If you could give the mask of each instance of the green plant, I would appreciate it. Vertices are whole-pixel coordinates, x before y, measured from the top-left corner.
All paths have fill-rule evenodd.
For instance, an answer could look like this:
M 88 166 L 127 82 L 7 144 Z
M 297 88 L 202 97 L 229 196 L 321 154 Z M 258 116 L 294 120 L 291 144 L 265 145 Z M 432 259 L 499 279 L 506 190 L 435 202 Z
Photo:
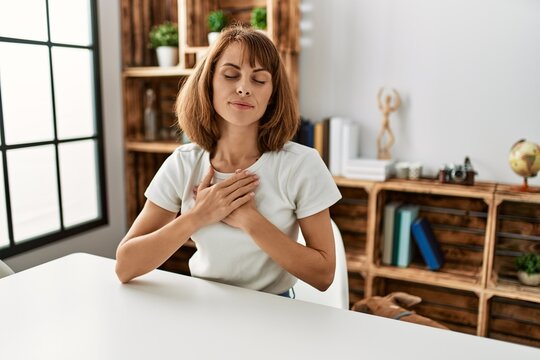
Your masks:
M 250 22 L 253 28 L 257 29 L 264 30 L 267 28 L 267 12 L 266 8 L 261 7 L 257 7 L 252 9 Z
M 179 38 L 177 25 L 170 22 L 166 22 L 159 25 L 153 26 L 149 34 L 151 48 L 156 48 L 162 46 L 178 46 L 178 40 Z
M 225 13 L 221 10 L 218 10 L 210 12 L 207 18 L 208 25 L 211 32 L 220 32 L 227 24 L 227 17 Z
M 530 253 L 526 253 L 516 258 L 515 262 L 516 266 L 519 271 L 523 271 L 530 275 L 531 274 L 540 273 L 540 254 Z

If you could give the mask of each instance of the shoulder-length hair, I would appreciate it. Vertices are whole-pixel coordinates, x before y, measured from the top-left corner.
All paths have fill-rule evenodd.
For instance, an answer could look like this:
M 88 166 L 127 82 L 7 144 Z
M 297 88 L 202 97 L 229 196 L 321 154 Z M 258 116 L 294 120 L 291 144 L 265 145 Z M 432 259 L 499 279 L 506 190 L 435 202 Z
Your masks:
M 179 92 L 176 103 L 177 126 L 194 142 L 210 153 L 214 153 L 220 133 L 216 119 L 217 115 L 213 106 L 213 80 L 216 64 L 230 44 L 238 43 L 242 45 L 252 67 L 258 62 L 265 69 L 271 73 L 273 89 L 267 108 L 259 122 L 258 140 L 259 152 L 263 152 L 280 150 L 296 133 L 299 123 L 295 100 L 289 84 L 283 63 L 275 46 L 267 36 L 260 32 L 252 29 L 239 26 L 235 26 L 224 30 L 216 42 L 211 48 L 206 58 L 196 67 L 195 71 L 188 79 Z

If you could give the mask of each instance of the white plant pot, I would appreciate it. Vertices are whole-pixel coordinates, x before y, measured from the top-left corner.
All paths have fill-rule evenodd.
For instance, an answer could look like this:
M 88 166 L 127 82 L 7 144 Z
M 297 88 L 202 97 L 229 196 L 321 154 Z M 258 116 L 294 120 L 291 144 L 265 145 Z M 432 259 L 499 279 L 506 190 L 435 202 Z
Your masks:
M 517 275 L 520 282 L 526 285 L 531 286 L 536 286 L 540 285 L 540 273 L 532 274 L 527 274 L 526 272 L 522 271 L 518 271 Z
M 170 67 L 178 65 L 178 48 L 170 46 L 161 46 L 156 49 L 158 63 L 160 67 Z
M 208 42 L 210 46 L 216 41 L 220 34 L 220 32 L 209 32 L 208 35 Z

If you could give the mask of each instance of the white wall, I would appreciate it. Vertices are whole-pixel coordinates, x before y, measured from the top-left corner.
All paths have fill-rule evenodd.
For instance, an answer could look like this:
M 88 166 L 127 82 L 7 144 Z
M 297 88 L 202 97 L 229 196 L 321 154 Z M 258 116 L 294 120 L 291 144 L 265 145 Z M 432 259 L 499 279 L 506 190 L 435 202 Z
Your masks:
M 98 0 L 99 37 L 101 53 L 101 70 L 103 117 L 103 122 L 105 134 L 105 151 L 108 199 L 109 225 L 85 233 L 81 235 L 63 240 L 3 260 L 15 270 L 19 271 L 74 252 L 85 252 L 113 258 L 115 254 L 115 249 L 125 232 L 125 202 L 123 176 L 122 125 L 121 90 L 121 62 L 119 1 Z
M 520 184 L 521 179 L 512 172 L 507 162 L 509 149 L 520 137 L 540 143 L 540 0 L 302 0 L 302 49 L 300 61 L 300 105 L 302 114 L 315 121 L 334 115 L 346 116 L 361 124 L 360 150 L 361 156 L 376 157 L 376 138 L 381 125 L 381 115 L 376 102 L 377 90 L 384 85 L 396 88 L 402 96 L 403 103 L 397 114 L 391 116 L 391 126 L 396 136 L 396 142 L 392 150 L 394 157 L 400 160 L 422 161 L 433 174 L 442 164 L 450 162 L 460 163 L 468 154 L 481 179 Z M 529 180 L 531 185 L 540 185 L 540 177 Z

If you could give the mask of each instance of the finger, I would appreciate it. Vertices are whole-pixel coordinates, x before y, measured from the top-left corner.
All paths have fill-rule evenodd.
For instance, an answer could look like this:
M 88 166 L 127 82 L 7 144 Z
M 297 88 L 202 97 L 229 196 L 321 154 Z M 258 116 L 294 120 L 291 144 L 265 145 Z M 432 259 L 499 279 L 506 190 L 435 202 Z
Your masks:
M 212 166 L 210 166 L 209 169 L 208 173 L 206 175 L 203 179 L 201 183 L 198 188 L 198 190 L 201 190 L 206 188 L 210 186 L 212 179 L 214 175 L 214 170 Z
M 245 178 L 241 179 L 237 181 L 225 188 L 224 187 L 224 192 L 225 196 L 228 196 L 234 192 L 239 189 L 247 186 L 254 182 L 259 181 L 259 177 L 257 175 L 253 174 Z
M 222 182 L 217 185 L 218 188 L 224 188 L 229 186 L 234 183 L 251 175 L 253 175 L 246 170 L 238 172 L 238 170 L 236 171 L 234 175 L 230 176 L 229 178 Z
M 231 212 L 235 210 L 239 207 L 245 204 L 251 200 L 255 197 L 255 193 L 254 192 L 250 192 L 245 195 L 240 197 L 235 200 L 230 204 Z
M 255 180 L 243 186 L 239 187 L 228 195 L 227 196 L 227 201 L 233 202 L 236 199 L 243 196 L 247 193 L 254 191 L 260 183 L 259 180 Z

